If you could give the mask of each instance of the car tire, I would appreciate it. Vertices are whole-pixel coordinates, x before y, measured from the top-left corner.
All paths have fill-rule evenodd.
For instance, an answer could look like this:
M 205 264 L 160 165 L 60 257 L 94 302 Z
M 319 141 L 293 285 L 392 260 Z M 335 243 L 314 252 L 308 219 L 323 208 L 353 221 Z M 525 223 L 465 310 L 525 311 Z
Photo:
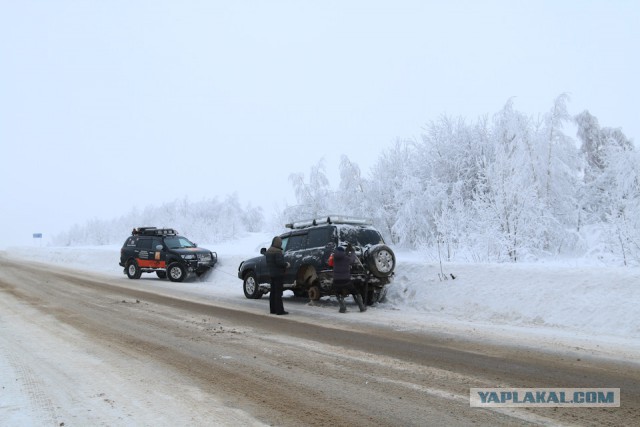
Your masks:
M 259 284 L 256 277 L 255 273 L 253 271 L 249 271 L 244 275 L 243 284 L 243 290 L 246 298 L 251 299 L 261 299 L 263 294 L 260 290 Z
M 366 305 L 370 306 L 376 303 L 377 301 L 377 295 L 374 290 L 369 290 L 366 296 L 365 303 Z
M 394 271 L 396 262 L 395 255 L 389 247 L 385 245 L 378 245 L 370 251 L 367 257 L 367 265 L 374 276 L 381 278 L 389 277 Z
M 372 305 L 376 303 L 382 302 L 385 298 L 387 289 L 386 288 L 383 288 L 379 289 L 372 289 L 368 290 L 365 301 L 366 301 L 366 305 Z
M 176 262 L 170 264 L 167 270 L 167 274 L 171 282 L 182 282 L 185 278 L 186 274 L 186 270 L 180 263 Z
M 167 272 L 165 271 L 156 271 L 156 274 L 158 278 L 162 279 L 166 279 L 167 277 Z
M 316 301 L 320 299 L 321 295 L 320 288 L 317 286 L 311 286 L 308 290 L 308 296 L 311 301 Z
M 127 262 L 125 269 L 127 275 L 129 279 L 139 279 L 141 275 L 141 270 L 136 261 L 132 259 Z

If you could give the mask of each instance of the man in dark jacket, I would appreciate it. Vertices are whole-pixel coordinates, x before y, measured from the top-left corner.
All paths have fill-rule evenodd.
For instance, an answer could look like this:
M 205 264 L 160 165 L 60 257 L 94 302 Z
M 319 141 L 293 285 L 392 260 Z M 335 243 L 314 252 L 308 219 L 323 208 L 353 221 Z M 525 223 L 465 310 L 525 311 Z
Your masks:
M 282 300 L 283 288 L 283 277 L 286 269 L 289 265 L 284 259 L 281 237 L 277 236 L 273 238 L 271 247 L 265 252 L 267 268 L 268 266 L 271 282 L 271 288 L 269 297 L 270 301 L 270 314 L 283 315 L 289 314 L 284 309 Z
M 366 308 L 363 303 L 362 297 L 357 291 L 351 280 L 351 274 L 350 269 L 352 264 L 356 263 L 356 256 L 350 243 L 346 249 L 340 245 L 333 254 L 333 286 L 340 306 L 339 310 L 341 314 L 346 312 L 346 306 L 344 300 L 344 294 L 350 293 L 358 305 L 361 312 L 366 311 Z

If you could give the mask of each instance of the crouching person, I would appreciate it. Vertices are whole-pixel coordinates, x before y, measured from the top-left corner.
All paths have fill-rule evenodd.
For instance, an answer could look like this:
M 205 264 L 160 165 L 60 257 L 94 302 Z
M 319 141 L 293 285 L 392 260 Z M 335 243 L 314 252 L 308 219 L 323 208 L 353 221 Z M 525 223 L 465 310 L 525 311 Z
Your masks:
M 351 294 L 358 305 L 361 312 L 367 311 L 363 302 L 362 297 L 357 291 L 351 280 L 351 275 L 350 271 L 351 265 L 356 262 L 356 256 L 350 243 L 346 249 L 339 245 L 333 255 L 333 286 L 340 306 L 339 313 L 346 313 L 346 307 L 343 297 L 347 294 Z

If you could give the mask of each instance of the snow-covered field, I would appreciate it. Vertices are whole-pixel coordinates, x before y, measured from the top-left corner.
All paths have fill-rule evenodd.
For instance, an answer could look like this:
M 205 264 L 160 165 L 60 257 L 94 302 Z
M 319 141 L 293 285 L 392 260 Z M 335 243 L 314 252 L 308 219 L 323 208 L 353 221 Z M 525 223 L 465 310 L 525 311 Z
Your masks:
M 420 253 L 398 251 L 395 279 L 389 288 L 386 301 L 361 314 L 351 308 L 345 320 L 390 325 L 398 329 L 430 331 L 486 341 L 505 342 L 542 349 L 634 361 L 640 360 L 640 269 L 591 265 L 576 261 L 529 264 L 441 264 L 428 261 Z M 251 234 L 236 241 L 219 244 L 200 244 L 218 253 L 219 261 L 214 272 L 205 279 L 176 284 L 168 281 L 156 281 L 158 287 L 178 287 L 191 296 L 234 302 L 238 304 L 248 303 L 242 292 L 242 283 L 236 274 L 239 263 L 244 259 L 257 255 L 260 247 L 268 246 L 270 236 L 263 234 Z M 6 252 L 22 259 L 30 259 L 123 277 L 122 268 L 118 266 L 120 246 L 95 247 L 32 247 L 12 248 Z M 321 309 L 334 311 L 339 315 L 335 304 L 320 304 Z M 285 294 L 285 307 L 292 294 L 288 290 Z M 442 271 L 449 280 L 440 280 Z M 266 298 L 263 302 L 267 311 Z

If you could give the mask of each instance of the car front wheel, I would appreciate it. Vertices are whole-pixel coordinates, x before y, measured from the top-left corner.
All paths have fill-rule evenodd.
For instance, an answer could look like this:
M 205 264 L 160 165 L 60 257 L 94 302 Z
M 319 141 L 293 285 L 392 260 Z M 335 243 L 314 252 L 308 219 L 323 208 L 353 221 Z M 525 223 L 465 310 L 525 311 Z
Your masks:
M 176 262 L 170 264 L 167 270 L 168 275 L 169 279 L 173 282 L 182 282 L 186 275 L 186 271 L 184 267 L 180 264 Z
M 246 298 L 251 299 L 260 299 L 263 295 L 259 288 L 259 285 L 254 272 L 250 271 L 244 275 L 243 286 L 243 290 Z

